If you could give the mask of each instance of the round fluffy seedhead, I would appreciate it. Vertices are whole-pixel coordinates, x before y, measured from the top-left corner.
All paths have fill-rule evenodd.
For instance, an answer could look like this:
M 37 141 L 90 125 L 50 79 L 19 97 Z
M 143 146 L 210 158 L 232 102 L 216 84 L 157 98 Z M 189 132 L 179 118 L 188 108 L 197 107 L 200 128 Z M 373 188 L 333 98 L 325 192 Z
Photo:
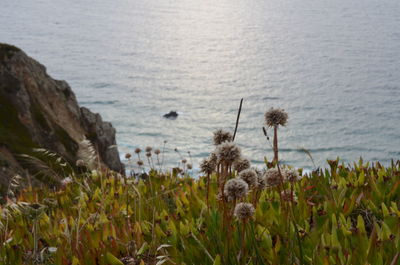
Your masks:
M 270 108 L 265 114 L 265 120 L 266 124 L 270 127 L 279 126 L 277 125 L 285 126 L 287 122 L 288 118 L 288 114 L 282 109 L 278 109 Z
M 254 206 L 250 203 L 245 203 L 241 202 L 243 203 L 238 203 L 235 207 L 234 211 L 234 215 L 239 219 L 242 220 L 246 220 L 250 218 L 254 215 L 255 211 L 255 210 Z
M 213 141 L 214 141 L 214 145 L 219 145 L 225 142 L 229 142 L 232 141 L 233 136 L 232 135 L 230 132 L 223 131 L 222 129 L 218 129 L 218 130 L 214 132 Z
M 215 168 L 214 164 L 208 159 L 204 159 L 200 164 L 200 168 L 201 172 L 205 173 L 207 175 L 211 175 Z
M 213 166 L 216 167 L 218 163 L 218 157 L 215 151 L 211 153 L 210 152 L 209 158 L 208 158 L 210 162 L 210 164 L 211 162 Z
M 257 183 L 256 187 L 258 190 L 262 190 L 266 188 L 266 181 L 264 177 L 264 173 L 260 170 L 257 168 L 251 168 L 256 172 L 257 176 Z
M 241 159 L 236 160 L 233 165 L 235 170 L 239 173 L 242 171 L 247 169 L 250 168 L 250 161 L 248 159 L 244 158 L 239 158 Z
M 263 190 L 265 189 L 267 185 L 266 183 L 266 179 L 261 175 L 257 175 L 257 184 L 256 188 L 259 190 Z
M 131 154 L 130 153 L 126 153 L 125 156 L 126 159 L 130 159 L 131 158 Z
M 136 148 L 134 152 L 137 154 L 141 152 L 142 150 L 140 148 Z
M 234 178 L 229 180 L 225 183 L 224 190 L 224 194 L 227 198 L 229 202 L 233 200 L 242 198 L 247 195 L 248 191 L 248 184 L 243 180 L 239 178 Z
M 161 153 L 160 149 L 155 149 L 154 152 L 157 156 L 158 155 Z
M 257 185 L 257 173 L 252 169 L 245 169 L 239 173 L 239 177 L 247 183 L 249 187 L 256 187 Z
M 291 169 L 286 169 L 285 171 L 284 169 L 283 175 L 285 180 L 289 182 L 297 182 L 300 178 L 297 170 Z
M 274 187 L 279 185 L 280 183 L 280 175 L 278 169 L 274 168 L 271 168 L 266 171 L 264 175 L 265 181 L 266 182 L 268 187 Z
M 81 159 L 78 159 L 76 162 L 76 166 L 79 167 L 84 167 L 85 166 L 85 162 Z
M 226 142 L 217 146 L 217 152 L 218 162 L 221 163 L 231 164 L 241 157 L 241 152 L 240 148 L 236 146 L 233 142 Z

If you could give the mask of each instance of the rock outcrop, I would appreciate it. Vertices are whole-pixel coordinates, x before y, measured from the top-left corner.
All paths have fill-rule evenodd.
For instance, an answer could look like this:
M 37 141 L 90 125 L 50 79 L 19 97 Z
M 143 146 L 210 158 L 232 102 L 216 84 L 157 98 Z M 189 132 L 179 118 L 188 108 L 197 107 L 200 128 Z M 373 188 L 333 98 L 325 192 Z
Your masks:
M 74 165 L 79 147 L 79 142 L 86 138 L 90 140 L 98 152 L 102 165 L 118 172 L 124 172 L 124 167 L 119 158 L 115 137 L 115 130 L 110 123 L 102 121 L 101 116 L 93 113 L 86 108 L 79 106 L 72 90 L 66 82 L 52 79 L 46 72 L 46 68 L 36 61 L 28 56 L 19 48 L 6 44 L 0 44 L 0 184 L 5 182 L 13 174 L 23 169 L 18 160 L 18 154 L 31 154 L 33 148 L 39 147 L 48 149 L 62 156 Z

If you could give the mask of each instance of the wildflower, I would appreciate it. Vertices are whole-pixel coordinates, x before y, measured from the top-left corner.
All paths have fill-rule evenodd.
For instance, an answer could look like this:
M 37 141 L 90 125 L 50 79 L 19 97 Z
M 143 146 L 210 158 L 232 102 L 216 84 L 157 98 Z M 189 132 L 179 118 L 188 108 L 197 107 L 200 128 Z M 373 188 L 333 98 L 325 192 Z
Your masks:
M 209 157 L 210 164 L 211 162 L 213 166 L 215 168 L 217 166 L 218 160 L 217 154 L 214 152 L 212 152 Z
M 130 153 L 126 153 L 125 156 L 126 159 L 130 159 L 131 158 L 131 154 Z
M 138 160 L 137 162 L 138 166 L 143 166 L 144 162 L 142 160 Z
M 146 153 L 147 152 L 151 152 L 152 151 L 152 147 L 148 146 L 145 148 Z
M 214 132 L 213 141 L 214 139 L 214 145 L 217 145 L 215 146 L 222 144 L 224 142 L 228 142 L 232 141 L 233 136 L 232 135 L 230 132 L 223 131 L 222 129 L 218 129 L 218 130 Z
M 247 183 L 249 187 L 256 187 L 257 185 L 257 173 L 252 169 L 245 169 L 239 173 L 239 177 Z
M 250 218 L 254 215 L 255 211 L 254 206 L 250 203 L 245 203 L 241 202 L 243 203 L 238 203 L 235 207 L 234 211 L 234 215 L 239 219 L 242 220 L 246 220 Z
M 78 159 L 76 162 L 76 166 L 79 167 L 84 167 L 85 166 L 85 162 L 81 159 Z
M 248 184 L 243 180 L 239 178 L 234 178 L 229 180 L 225 183 L 224 190 L 224 194 L 228 199 L 228 201 L 239 199 L 247 195 L 248 191 Z
M 266 171 L 264 175 L 265 180 L 268 186 L 271 187 L 278 186 L 280 182 L 280 175 L 278 169 L 274 168 L 271 168 Z
M 231 164 L 236 160 L 240 158 L 241 152 L 240 148 L 235 145 L 234 143 L 230 142 L 226 142 L 221 144 L 217 146 L 217 152 L 218 162 L 224 162 L 228 164 Z
M 262 190 L 266 188 L 266 180 L 261 174 L 257 174 L 257 184 L 256 188 L 259 190 Z
M 214 164 L 209 160 L 211 159 L 205 159 L 201 162 L 200 166 L 201 172 L 202 172 L 208 175 L 212 174 L 212 172 L 213 172 L 215 168 Z
M 187 165 L 187 169 L 190 170 L 194 167 L 191 166 L 193 165 L 189 163 Z
M 265 120 L 266 124 L 270 127 L 279 126 L 277 125 L 285 126 L 287 122 L 288 118 L 288 114 L 282 109 L 278 109 L 270 108 L 265 114 Z
M 160 149 L 155 149 L 154 152 L 157 156 L 158 155 L 161 153 Z
M 233 165 L 235 169 L 238 173 L 246 169 L 250 168 L 250 161 L 248 159 L 244 158 L 239 158 L 241 159 L 236 160 Z
M 289 170 L 284 170 L 283 175 L 286 181 L 293 182 L 291 183 L 298 181 L 300 179 L 297 170 L 291 169 Z
M 137 154 L 139 154 L 142 150 L 140 148 L 136 148 L 134 152 Z

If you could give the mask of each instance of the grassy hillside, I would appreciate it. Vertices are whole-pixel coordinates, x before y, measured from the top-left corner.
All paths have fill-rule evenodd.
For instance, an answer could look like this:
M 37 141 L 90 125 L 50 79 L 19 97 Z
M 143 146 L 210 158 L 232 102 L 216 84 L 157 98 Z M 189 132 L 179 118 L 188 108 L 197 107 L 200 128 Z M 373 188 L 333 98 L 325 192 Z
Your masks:
M 400 161 L 386 168 L 378 164 L 371 165 L 360 162 L 352 166 L 338 165 L 337 161 L 330 161 L 331 169 L 323 171 L 316 171 L 308 176 L 292 182 L 287 179 L 283 184 L 271 187 L 251 188 L 245 196 L 237 200 L 217 200 L 218 189 L 217 174 L 222 178 L 221 172 L 213 173 L 210 179 L 208 208 L 206 203 L 207 177 L 197 179 L 152 171 L 137 181 L 110 173 L 92 171 L 76 172 L 64 181 L 64 186 L 60 190 L 30 188 L 23 190 L 16 200 L 1 207 L 1 264 L 128 264 L 398 264 L 400 247 Z M 255 213 L 246 219 L 240 219 L 232 213 L 238 201 L 249 202 L 255 206 Z M 281 196 L 282 188 L 294 196 Z M 10 189 L 18 185 L 18 179 L 14 179 Z M 228 178 L 232 178 L 234 173 L 228 173 Z

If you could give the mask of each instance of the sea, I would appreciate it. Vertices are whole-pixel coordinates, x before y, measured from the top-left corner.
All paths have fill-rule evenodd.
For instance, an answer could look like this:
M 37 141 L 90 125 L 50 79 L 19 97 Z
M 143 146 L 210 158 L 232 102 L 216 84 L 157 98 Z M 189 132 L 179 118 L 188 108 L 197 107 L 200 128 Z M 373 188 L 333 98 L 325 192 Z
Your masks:
M 339 158 L 345 163 L 352 163 L 361 157 L 366 161 L 379 161 L 385 165 L 400 158 L 400 0 L 116 0 L 112 1 L 96 0 L 0 0 L 0 41 L 15 45 L 46 66 L 48 72 L 53 78 L 67 80 L 81 105 L 101 114 L 104 120 L 112 122 L 117 131 L 117 141 L 121 157 L 130 167 L 135 168 L 137 158 L 133 151 L 138 147 L 143 149 L 147 146 L 164 150 L 163 168 L 177 167 L 184 158 L 197 169 L 200 161 L 215 149 L 212 142 L 213 131 L 220 128 L 233 132 L 241 98 L 243 103 L 235 142 L 241 147 L 243 155 L 251 160 L 254 165 L 261 166 L 265 158 L 272 159 L 272 129 L 267 130 L 269 142 L 261 129 L 265 126 L 264 113 L 272 107 L 284 109 L 290 115 L 287 126 L 278 128 L 281 163 L 308 169 L 327 166 L 326 160 Z M 163 114 L 176 110 L 179 115 L 176 120 L 164 119 Z M 125 153 L 133 153 L 131 161 L 125 159 Z

